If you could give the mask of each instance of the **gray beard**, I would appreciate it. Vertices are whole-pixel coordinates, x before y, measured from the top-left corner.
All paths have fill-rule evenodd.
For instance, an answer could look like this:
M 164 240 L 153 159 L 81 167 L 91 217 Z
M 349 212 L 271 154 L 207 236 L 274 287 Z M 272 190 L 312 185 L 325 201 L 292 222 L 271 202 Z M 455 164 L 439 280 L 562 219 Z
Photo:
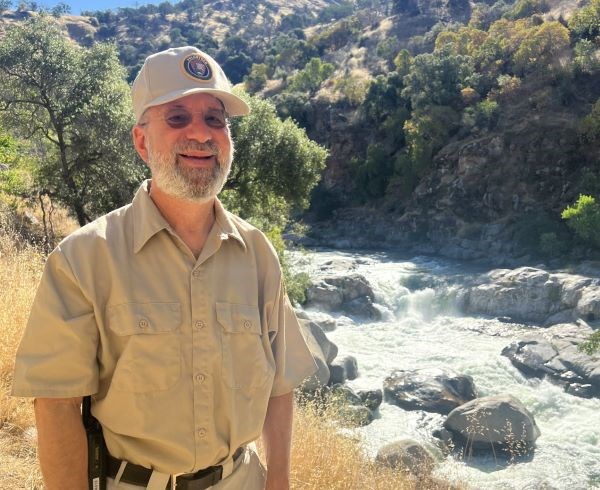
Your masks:
M 156 186 L 172 197 L 179 199 L 197 203 L 204 203 L 216 197 L 223 188 L 230 170 L 233 157 L 233 146 L 232 142 L 230 155 L 225 156 L 217 145 L 212 142 L 203 143 L 191 142 L 177 144 L 170 153 L 162 153 L 152 150 L 151 145 L 147 141 L 148 155 L 148 165 L 151 169 L 152 179 Z M 193 151 L 210 151 L 214 153 L 217 164 L 211 168 L 192 168 L 181 165 L 177 154 Z

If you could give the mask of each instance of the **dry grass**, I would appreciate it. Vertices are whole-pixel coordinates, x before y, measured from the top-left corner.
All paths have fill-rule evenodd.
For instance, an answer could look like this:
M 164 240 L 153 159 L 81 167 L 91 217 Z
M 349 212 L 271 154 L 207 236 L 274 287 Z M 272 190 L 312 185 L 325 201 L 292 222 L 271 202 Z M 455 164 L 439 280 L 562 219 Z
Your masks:
M 36 462 L 32 404 L 30 400 L 10 397 L 15 353 L 21 336 L 41 273 L 43 264 L 43 255 L 36 249 L 28 245 L 18 246 L 16 238 L 6 224 L 0 222 L 0 282 L 2 289 L 0 296 L 0 462 L 0 489 L 42 489 L 41 478 Z
M 43 266 L 43 253 L 30 246 L 17 244 L 16 236 L 0 223 L 0 281 L 2 288 L 0 301 L 0 489 L 44 489 L 36 457 L 34 420 L 31 400 L 10 397 L 15 354 L 29 311 Z M 340 434 L 335 423 L 335 414 L 321 411 L 312 404 L 297 408 L 294 429 L 294 442 L 292 458 L 292 489 L 299 490 L 371 489 L 375 490 L 432 489 L 450 488 L 449 484 L 441 484 L 429 479 L 412 479 L 400 472 L 378 467 L 364 456 L 360 442 Z
M 340 434 L 337 414 L 333 412 L 333 408 L 327 408 L 323 411 L 316 408 L 313 403 L 297 408 L 294 424 L 294 442 L 292 452 L 292 488 L 298 490 L 324 490 L 426 490 L 454 488 L 449 483 L 437 481 L 427 476 L 417 477 L 409 475 L 398 470 L 383 467 L 368 459 L 364 454 L 361 442 L 351 437 Z

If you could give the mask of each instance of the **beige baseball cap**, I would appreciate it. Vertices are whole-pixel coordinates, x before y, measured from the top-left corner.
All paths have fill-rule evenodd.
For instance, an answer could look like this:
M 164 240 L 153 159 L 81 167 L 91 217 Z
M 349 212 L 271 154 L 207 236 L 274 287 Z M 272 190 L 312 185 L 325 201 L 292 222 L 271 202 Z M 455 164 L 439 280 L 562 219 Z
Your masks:
M 233 94 L 231 85 L 221 67 L 211 56 L 192 46 L 184 46 L 165 50 L 147 57 L 131 88 L 134 113 L 137 123 L 147 108 L 169 102 L 194 93 L 207 93 L 212 94 L 222 102 L 229 116 L 247 115 L 250 111 L 249 106 L 239 97 Z

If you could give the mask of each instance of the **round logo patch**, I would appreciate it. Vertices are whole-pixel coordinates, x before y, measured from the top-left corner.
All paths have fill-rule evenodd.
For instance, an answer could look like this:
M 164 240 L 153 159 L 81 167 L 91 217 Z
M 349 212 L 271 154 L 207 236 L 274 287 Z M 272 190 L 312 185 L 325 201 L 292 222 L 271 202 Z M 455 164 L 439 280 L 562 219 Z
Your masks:
M 185 58 L 183 65 L 185 72 L 194 78 L 204 81 L 209 81 L 212 77 L 212 71 L 208 62 L 205 58 L 198 54 L 193 54 Z

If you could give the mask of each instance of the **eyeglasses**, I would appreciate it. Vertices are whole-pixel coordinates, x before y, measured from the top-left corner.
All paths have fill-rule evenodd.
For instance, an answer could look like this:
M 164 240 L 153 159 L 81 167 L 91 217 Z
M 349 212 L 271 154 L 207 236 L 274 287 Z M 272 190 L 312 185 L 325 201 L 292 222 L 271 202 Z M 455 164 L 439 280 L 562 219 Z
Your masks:
M 217 109 L 209 109 L 205 112 L 191 112 L 181 108 L 174 108 L 166 111 L 162 116 L 158 116 L 157 118 L 162 120 L 170 127 L 174 129 L 183 129 L 192 123 L 195 114 L 201 114 L 206 125 L 212 128 L 221 129 L 227 127 L 228 115 L 225 110 Z M 146 125 L 148 121 L 143 122 L 139 125 Z

